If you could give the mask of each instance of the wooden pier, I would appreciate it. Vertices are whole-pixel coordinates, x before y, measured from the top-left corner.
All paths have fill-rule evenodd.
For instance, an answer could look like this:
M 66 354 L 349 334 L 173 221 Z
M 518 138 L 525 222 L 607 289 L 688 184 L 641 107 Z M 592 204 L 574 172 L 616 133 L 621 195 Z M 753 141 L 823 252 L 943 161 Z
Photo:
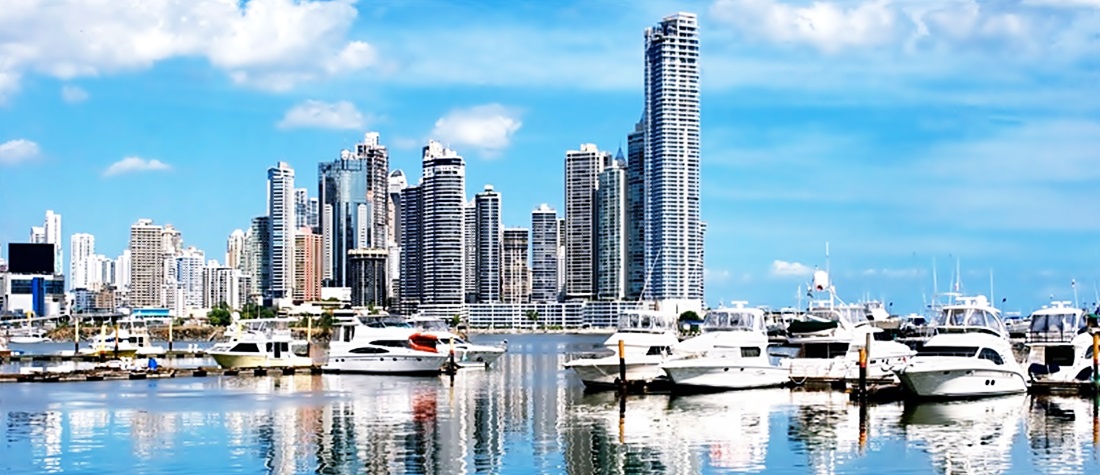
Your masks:
M 160 367 L 156 370 L 115 368 L 100 368 L 63 372 L 40 371 L 22 374 L 0 374 L 0 383 L 37 382 L 75 382 L 154 379 L 226 376 L 249 377 L 277 376 L 305 374 L 321 374 L 321 368 L 317 366 L 307 367 L 224 369 L 217 367 L 179 368 L 170 368 Z

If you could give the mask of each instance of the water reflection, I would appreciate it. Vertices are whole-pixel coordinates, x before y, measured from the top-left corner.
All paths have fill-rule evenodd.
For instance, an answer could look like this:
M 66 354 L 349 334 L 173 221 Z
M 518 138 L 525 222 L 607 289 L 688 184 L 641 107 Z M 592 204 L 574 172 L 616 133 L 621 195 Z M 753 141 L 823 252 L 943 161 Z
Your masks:
M 1011 452 L 1013 439 L 1019 430 L 1027 399 L 1026 395 L 1015 395 L 989 399 L 940 403 L 920 403 L 906 406 L 902 420 L 908 439 L 917 443 L 928 452 L 937 471 L 946 475 L 979 473 L 988 474 L 1002 474 L 1011 467 Z
M 463 372 L 452 380 L 446 377 L 411 378 L 351 375 L 218 378 L 82 383 L 51 385 L 20 384 L 0 385 L 0 422 L 5 442 L 0 448 L 0 459 L 11 473 L 77 472 L 403 474 L 542 473 L 595 474 L 748 472 L 753 473 L 1006 473 L 1093 473 L 1098 471 L 1092 401 L 1069 398 L 1009 398 L 959 403 L 909 405 L 883 404 L 860 408 L 841 393 L 775 389 L 673 397 L 659 394 L 627 397 L 623 407 L 615 393 L 586 394 L 574 375 L 560 369 L 566 352 L 598 342 L 602 338 L 533 336 L 509 336 L 509 352 L 492 370 Z

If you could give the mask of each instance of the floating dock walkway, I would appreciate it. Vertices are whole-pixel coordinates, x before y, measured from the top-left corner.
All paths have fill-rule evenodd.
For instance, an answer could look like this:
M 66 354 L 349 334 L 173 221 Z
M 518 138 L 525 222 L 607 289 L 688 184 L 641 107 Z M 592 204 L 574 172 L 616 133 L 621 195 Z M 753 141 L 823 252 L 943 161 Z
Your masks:
M 18 374 L 0 374 L 0 383 L 35 382 L 75 382 L 158 379 L 220 376 L 260 377 L 305 374 L 321 374 L 320 366 L 307 367 L 228 369 L 213 367 L 187 368 L 170 368 L 160 367 L 155 370 L 148 369 L 102 368 L 61 372 L 45 370 Z

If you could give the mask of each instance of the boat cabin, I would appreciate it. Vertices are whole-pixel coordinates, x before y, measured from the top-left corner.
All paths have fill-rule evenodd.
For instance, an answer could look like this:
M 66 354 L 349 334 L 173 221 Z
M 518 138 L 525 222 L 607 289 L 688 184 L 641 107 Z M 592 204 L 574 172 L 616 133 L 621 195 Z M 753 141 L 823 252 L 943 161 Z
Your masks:
M 1046 343 L 1069 342 L 1080 333 L 1087 330 L 1087 321 L 1085 317 L 1085 312 L 1081 309 L 1071 307 L 1068 301 L 1058 301 L 1046 306 L 1032 313 L 1027 336 L 1028 342 L 1041 342 Z
M 652 311 L 634 311 L 632 312 L 625 312 L 620 316 L 618 324 L 618 333 L 667 333 L 676 331 L 676 319 L 672 316 Z
M 746 308 L 747 302 L 731 302 L 731 307 L 720 308 L 711 310 L 706 313 L 701 328 L 704 333 L 708 332 L 731 331 L 765 332 L 765 316 L 764 311 L 758 308 Z
M 943 307 L 942 312 L 936 318 L 933 324 L 937 333 L 954 333 L 985 332 L 1001 337 L 1007 337 L 1008 333 L 998 310 L 990 305 L 984 296 L 959 297 L 957 304 Z

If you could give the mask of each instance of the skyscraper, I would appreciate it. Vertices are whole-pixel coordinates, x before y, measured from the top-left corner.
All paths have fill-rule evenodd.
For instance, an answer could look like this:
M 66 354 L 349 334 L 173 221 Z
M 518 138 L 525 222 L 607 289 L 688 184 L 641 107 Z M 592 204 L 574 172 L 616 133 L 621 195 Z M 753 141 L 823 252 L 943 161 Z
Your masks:
M 595 262 L 596 256 L 595 233 L 596 192 L 598 185 L 598 176 L 609 157 L 608 153 L 600 151 L 594 144 L 582 144 L 579 151 L 567 151 L 565 161 L 565 260 L 565 296 L 566 300 L 594 298 L 595 289 Z
M 400 295 L 401 262 L 402 244 L 401 218 L 403 211 L 402 192 L 409 186 L 403 171 L 395 169 L 390 175 L 388 188 L 389 196 L 389 202 L 388 206 L 389 220 L 387 245 L 389 252 L 388 272 L 387 276 L 390 280 L 390 296 L 395 302 L 399 301 Z
M 430 305 L 442 315 L 450 315 L 460 310 L 464 300 L 464 245 L 465 165 L 463 159 L 454 151 L 446 148 L 432 139 L 423 150 L 423 177 L 421 185 L 423 228 L 421 247 L 423 275 L 422 305 Z
M 337 160 L 320 164 L 318 169 L 319 185 L 320 228 L 324 241 L 324 273 L 325 285 L 340 287 L 347 285 L 346 267 L 349 250 L 358 248 L 385 247 L 388 211 L 388 153 L 385 147 L 379 144 L 379 135 L 373 131 L 365 135 L 364 141 L 355 147 L 355 153 L 344 149 Z
M 645 193 L 644 166 L 645 147 L 644 136 L 644 119 L 636 124 L 635 128 L 627 137 L 627 160 L 626 237 L 627 300 L 637 300 L 641 298 L 646 277 L 645 254 Z
M 250 301 L 254 295 L 261 299 L 270 293 L 272 285 L 271 258 L 271 246 L 270 237 L 271 221 L 268 216 L 259 216 L 252 219 L 251 226 L 246 236 L 246 257 L 245 273 L 251 276 L 251 288 L 243 291 Z
M 349 254 L 349 277 L 352 305 L 358 307 L 372 307 L 385 308 L 388 303 L 388 296 L 386 290 L 388 286 L 387 265 L 388 253 L 383 249 L 369 248 L 371 249 L 354 249 Z
M 70 270 L 69 275 L 70 289 L 90 289 L 90 285 L 93 280 L 100 281 L 98 276 L 93 276 L 95 269 L 93 263 L 93 257 L 95 254 L 95 240 L 93 235 L 85 233 L 74 233 L 70 238 Z
M 658 25 L 645 29 L 645 99 L 644 132 L 645 154 L 644 162 L 645 198 L 645 266 L 651 270 L 644 297 L 650 300 L 665 301 L 695 301 L 684 305 L 701 305 L 703 233 L 700 217 L 700 146 L 699 45 L 696 15 L 689 13 L 679 13 L 665 17 Z
M 401 249 L 400 258 L 401 274 L 399 286 L 401 313 L 407 315 L 415 312 L 423 294 L 423 270 L 422 266 L 423 258 L 422 250 L 423 240 L 423 202 L 420 186 L 410 186 L 401 191 L 401 212 L 400 216 L 401 240 Z
M 176 309 L 203 308 L 203 270 L 205 266 L 205 253 L 193 247 L 189 247 L 176 258 L 178 286 L 181 290 L 182 301 L 176 303 Z M 176 316 L 182 315 L 177 310 Z
M 243 271 L 245 262 L 245 246 L 246 236 L 244 230 L 236 229 L 230 235 L 227 240 L 225 261 L 226 267 Z
M 232 309 L 240 309 L 244 303 L 242 295 L 247 294 L 248 290 L 240 288 L 241 280 L 241 275 L 239 270 L 226 266 L 208 266 L 203 269 L 203 307 L 211 308 L 224 303 Z
M 163 254 L 162 226 L 153 224 L 152 220 L 146 219 L 140 219 L 131 226 L 129 246 L 130 256 L 130 286 L 129 299 L 132 308 L 159 307 L 163 305 L 162 294 L 165 277 Z
M 121 255 L 116 258 L 115 263 L 116 272 L 114 284 L 119 290 L 129 291 L 132 282 L 131 278 L 132 274 L 132 252 L 128 247 Z
M 627 204 L 626 163 L 618 159 L 600 173 L 597 197 L 597 238 L 596 242 L 597 254 L 597 298 L 604 300 L 623 300 L 626 295 L 627 272 L 626 267 L 627 230 L 625 221 Z
M 309 216 L 309 201 L 308 190 L 305 188 L 294 188 L 294 195 L 295 217 L 295 229 L 300 229 L 301 227 L 308 226 Z
M 470 200 L 463 208 L 464 217 L 463 226 L 463 265 L 464 299 L 465 303 L 477 303 L 477 280 L 478 276 L 477 267 L 477 216 L 476 201 Z
M 295 232 L 295 254 L 294 265 L 295 269 L 293 299 L 303 301 L 316 301 L 321 299 L 321 288 L 323 269 L 323 241 L 321 236 L 313 233 L 309 226 L 303 226 Z
M 475 196 L 476 263 L 477 297 L 477 302 L 501 302 L 501 253 L 502 249 L 501 196 L 491 185 L 486 185 L 484 190 Z
M 281 162 L 268 170 L 268 216 L 270 224 L 270 246 L 271 292 L 269 296 L 272 299 L 290 298 L 293 294 L 294 278 L 294 235 L 296 227 L 294 199 L 294 171 L 286 162 Z
M 543 204 L 532 212 L 531 235 L 531 300 L 535 302 L 554 302 L 558 300 L 559 287 L 558 280 L 558 259 L 559 233 L 558 218 L 555 210 L 547 205 Z
M 44 224 L 45 242 L 54 245 L 54 250 L 55 258 L 54 263 L 55 269 L 54 271 L 55 275 L 62 275 L 64 271 L 63 260 L 63 251 L 61 215 L 55 213 L 51 210 L 47 210 L 45 216 Z
M 531 302 L 531 282 L 530 278 L 531 272 L 528 265 L 529 241 L 529 230 L 525 228 L 507 228 L 503 232 L 502 272 L 501 300 L 505 303 L 519 304 Z

